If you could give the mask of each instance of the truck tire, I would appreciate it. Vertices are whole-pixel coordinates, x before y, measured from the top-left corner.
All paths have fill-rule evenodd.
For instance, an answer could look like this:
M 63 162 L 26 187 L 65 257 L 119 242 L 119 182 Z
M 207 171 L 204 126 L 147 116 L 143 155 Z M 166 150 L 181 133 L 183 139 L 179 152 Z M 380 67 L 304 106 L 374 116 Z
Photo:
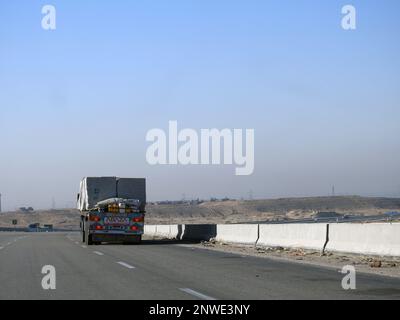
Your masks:
M 85 236 L 86 242 L 85 240 L 86 244 L 86 245 L 90 246 L 93 245 L 92 236 L 89 232 L 86 232 L 86 238 Z
M 85 228 L 85 224 L 82 220 L 81 225 L 82 241 L 82 243 L 85 243 L 86 239 L 85 233 L 86 235 Z
M 84 233 L 84 237 L 86 245 L 91 246 L 89 245 L 93 245 L 92 236 L 89 231 L 89 226 L 85 223 Z

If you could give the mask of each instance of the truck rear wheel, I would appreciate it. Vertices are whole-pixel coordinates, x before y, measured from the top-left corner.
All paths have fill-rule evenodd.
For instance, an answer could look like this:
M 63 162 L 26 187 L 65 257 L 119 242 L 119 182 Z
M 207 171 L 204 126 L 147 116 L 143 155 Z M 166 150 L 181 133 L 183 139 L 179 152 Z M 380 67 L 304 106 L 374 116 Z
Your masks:
M 85 240 L 87 241 L 85 241 L 88 246 L 89 246 L 93 245 L 92 236 L 89 232 L 86 232 L 86 235 Z

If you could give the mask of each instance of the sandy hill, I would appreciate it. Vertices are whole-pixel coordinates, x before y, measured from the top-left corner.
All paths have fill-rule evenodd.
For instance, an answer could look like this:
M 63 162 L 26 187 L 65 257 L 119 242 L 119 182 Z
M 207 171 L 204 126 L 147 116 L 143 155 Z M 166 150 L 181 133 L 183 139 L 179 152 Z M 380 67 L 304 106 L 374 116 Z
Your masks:
M 199 205 L 184 204 L 176 205 L 149 205 L 147 209 L 146 223 L 169 223 L 173 224 L 182 223 L 232 223 L 258 221 L 278 219 L 298 219 L 311 217 L 319 211 L 333 211 L 339 213 L 359 215 L 373 215 L 382 214 L 387 211 L 400 211 L 400 198 L 370 198 L 354 196 L 344 197 L 322 197 L 300 198 L 287 198 L 267 200 L 241 201 L 228 201 L 206 202 Z M 11 227 L 13 219 L 18 219 L 18 226 L 25 227 L 31 223 L 52 224 L 57 228 L 79 229 L 79 211 L 72 209 L 61 210 L 39 211 L 32 213 L 13 212 L 0 214 L 0 227 Z
M 320 211 L 333 211 L 338 213 L 360 215 L 374 215 L 381 214 L 387 211 L 400 209 L 400 198 L 370 198 L 354 196 L 347 196 L 345 197 L 321 197 L 299 198 L 287 198 L 266 200 L 240 201 L 206 202 L 199 205 L 162 205 L 149 207 L 147 217 L 148 221 L 171 223 L 179 223 L 181 220 L 189 223 L 231 223 L 278 219 L 297 219 L 308 218 Z

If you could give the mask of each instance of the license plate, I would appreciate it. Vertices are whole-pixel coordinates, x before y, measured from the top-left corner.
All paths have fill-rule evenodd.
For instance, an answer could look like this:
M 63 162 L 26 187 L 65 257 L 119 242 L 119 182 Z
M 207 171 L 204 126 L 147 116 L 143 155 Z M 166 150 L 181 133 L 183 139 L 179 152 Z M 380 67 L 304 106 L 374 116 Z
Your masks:
M 105 217 L 104 220 L 104 224 L 107 225 L 129 225 L 130 223 L 130 222 L 129 218 L 125 217 Z

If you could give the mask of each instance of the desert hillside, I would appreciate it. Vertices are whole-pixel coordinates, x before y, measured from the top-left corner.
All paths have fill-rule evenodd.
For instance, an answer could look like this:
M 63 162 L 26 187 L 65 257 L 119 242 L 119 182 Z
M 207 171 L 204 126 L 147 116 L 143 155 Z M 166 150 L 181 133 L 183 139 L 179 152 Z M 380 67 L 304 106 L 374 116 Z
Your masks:
M 0 227 L 12 227 L 12 222 L 14 219 L 19 221 L 17 227 L 26 227 L 31 224 L 35 223 L 46 224 L 52 224 L 55 228 L 66 229 L 70 230 L 79 229 L 79 225 L 80 217 L 78 210 L 68 209 L 64 209 L 62 210 L 36 211 L 31 213 L 17 212 L 8 212 L 0 214 Z
M 189 223 L 232 223 L 269 220 L 284 219 L 300 219 L 312 217 L 318 212 L 331 211 L 343 214 L 362 215 L 375 215 L 382 214 L 388 211 L 396 210 L 400 210 L 400 198 L 370 198 L 354 196 L 346 197 L 321 197 L 299 198 L 288 198 L 265 200 L 241 201 L 228 201 L 206 202 L 199 205 L 182 204 L 180 205 L 153 205 L 148 208 L 147 220 L 159 223 L 178 223 L 182 221 Z
M 147 213 L 146 217 L 147 223 L 153 224 L 158 223 L 163 224 L 194 223 L 231 223 L 259 221 L 282 219 L 299 219 L 311 217 L 317 212 L 324 211 L 333 211 L 338 213 L 360 215 L 373 215 L 382 214 L 387 211 L 400 210 L 400 198 L 369 198 L 353 196 L 347 197 L 328 197 L 294 198 L 246 201 L 220 201 L 206 202 L 199 204 L 166 204 L 160 205 L 152 204 L 147 207 Z M 12 219 L 17 219 L 19 227 L 25 227 L 32 223 L 53 224 L 55 228 L 66 229 L 79 229 L 79 211 L 71 209 L 63 210 L 37 211 L 32 213 L 12 212 L 0 214 L 0 227 L 12 227 Z

